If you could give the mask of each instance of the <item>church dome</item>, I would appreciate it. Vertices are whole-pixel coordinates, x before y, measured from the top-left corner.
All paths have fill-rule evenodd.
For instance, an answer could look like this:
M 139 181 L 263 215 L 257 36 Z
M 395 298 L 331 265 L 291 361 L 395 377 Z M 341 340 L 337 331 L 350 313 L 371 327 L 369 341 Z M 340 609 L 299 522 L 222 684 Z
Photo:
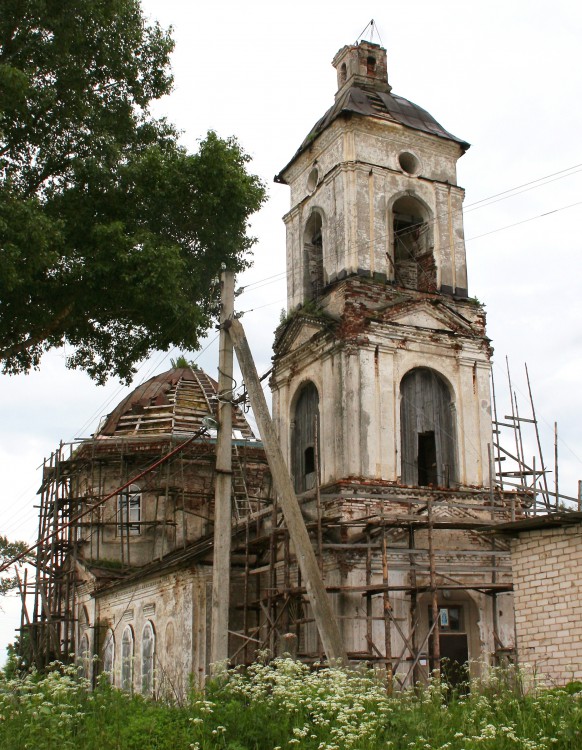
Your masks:
M 137 387 L 106 417 L 96 433 L 96 437 L 141 436 L 168 434 L 191 434 L 203 427 L 203 418 L 210 415 L 216 418 L 218 403 L 218 383 L 201 370 L 186 367 L 172 369 L 151 378 Z M 254 439 L 253 433 L 239 407 L 234 407 L 233 412 L 233 436 L 241 438 Z

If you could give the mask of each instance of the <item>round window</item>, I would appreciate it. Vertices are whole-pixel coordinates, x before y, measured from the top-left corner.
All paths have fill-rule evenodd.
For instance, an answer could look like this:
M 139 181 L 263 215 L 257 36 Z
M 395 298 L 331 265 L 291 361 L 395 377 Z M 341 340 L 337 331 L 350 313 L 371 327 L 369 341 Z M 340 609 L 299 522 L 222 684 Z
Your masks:
M 398 158 L 399 164 L 403 171 L 407 172 L 409 174 L 417 174 L 420 168 L 420 163 L 417 157 L 413 154 L 409 152 L 402 152 Z

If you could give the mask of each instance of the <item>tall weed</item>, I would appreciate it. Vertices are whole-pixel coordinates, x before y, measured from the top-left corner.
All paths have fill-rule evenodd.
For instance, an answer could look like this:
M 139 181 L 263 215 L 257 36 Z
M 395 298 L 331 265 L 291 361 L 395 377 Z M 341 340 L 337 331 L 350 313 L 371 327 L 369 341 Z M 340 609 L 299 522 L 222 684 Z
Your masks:
M 438 680 L 410 691 L 389 693 L 386 684 L 372 670 L 352 670 L 326 665 L 314 670 L 288 658 L 258 661 L 246 670 L 224 670 L 208 684 L 205 693 L 193 693 L 186 705 L 178 706 L 130 695 L 113 688 L 105 680 L 92 691 L 74 667 L 55 663 L 46 674 L 30 673 L 20 677 L 0 677 L 0 748 L 8 750 L 290 750 L 555 750 L 580 750 L 582 746 L 582 693 L 577 685 L 552 690 L 532 689 L 524 694 L 519 675 L 492 670 L 485 681 L 474 682 L 465 694 L 457 694 Z

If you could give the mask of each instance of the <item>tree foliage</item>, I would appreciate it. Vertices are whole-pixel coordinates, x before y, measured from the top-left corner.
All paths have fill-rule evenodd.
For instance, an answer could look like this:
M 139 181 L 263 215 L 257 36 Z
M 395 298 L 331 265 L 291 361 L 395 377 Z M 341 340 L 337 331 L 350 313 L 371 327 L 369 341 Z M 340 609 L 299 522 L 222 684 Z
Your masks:
M 27 549 L 27 545 L 23 542 L 18 541 L 14 542 L 9 541 L 6 536 L 0 535 L 0 567 L 2 569 L 16 557 L 22 553 Z M 17 577 L 10 572 L 10 568 L 8 566 L 2 575 L 0 575 L 0 596 L 4 595 L 17 588 Z M 24 561 L 31 562 L 30 558 L 26 557 Z
M 167 32 L 144 21 L 138 0 L 2 0 L 0 31 L 0 360 L 5 373 L 19 373 L 37 366 L 45 350 L 67 344 L 74 348 L 67 365 L 84 369 L 100 383 L 112 373 L 129 382 L 134 364 L 153 350 L 177 346 L 191 351 L 209 325 L 217 297 L 210 284 L 223 262 L 234 271 L 246 267 L 253 240 L 247 234 L 248 217 L 261 206 L 265 195 L 262 182 L 247 171 L 248 158 L 233 137 L 225 140 L 210 131 L 194 155 L 180 147 L 176 130 L 165 121 L 151 117 L 150 102 L 170 93 L 172 82 L 168 59 L 174 44 Z

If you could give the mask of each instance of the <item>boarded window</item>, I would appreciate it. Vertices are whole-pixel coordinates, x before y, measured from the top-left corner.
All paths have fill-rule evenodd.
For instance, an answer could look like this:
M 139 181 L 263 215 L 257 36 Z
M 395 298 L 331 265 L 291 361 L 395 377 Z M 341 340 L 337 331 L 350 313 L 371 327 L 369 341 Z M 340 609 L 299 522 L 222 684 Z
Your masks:
M 321 214 L 314 211 L 307 222 L 304 234 L 304 301 L 317 300 L 321 295 L 324 284 L 323 261 L 323 238 L 322 231 L 323 227 Z
M 303 386 L 296 404 L 294 418 L 292 422 L 292 472 L 294 479 L 295 491 L 299 493 L 312 489 L 315 485 L 316 462 L 315 457 L 316 434 L 319 430 L 318 426 L 319 412 L 319 397 L 317 389 L 313 383 L 309 383 Z
M 145 625 L 142 634 L 141 664 L 142 670 L 142 694 L 150 696 L 153 694 L 154 682 L 154 664 L 155 636 L 152 624 L 148 621 Z
M 139 535 L 141 532 L 141 492 L 138 486 L 132 484 L 118 495 L 118 533 L 120 536 L 133 535 Z
M 401 474 L 403 484 L 418 486 L 450 486 L 455 480 L 455 429 L 451 396 L 448 387 L 436 372 L 425 368 L 419 368 L 409 372 L 401 381 Z
M 409 195 L 396 201 L 393 207 L 393 248 L 394 278 L 397 285 L 421 291 L 436 291 L 436 268 L 433 255 L 431 224 L 425 218 L 426 212 L 420 203 Z
M 103 672 L 108 675 L 109 682 L 113 682 L 114 665 L 115 655 L 115 645 L 114 634 L 112 630 L 108 629 L 105 636 L 103 648 Z
M 134 646 L 134 641 L 133 632 L 130 626 L 127 626 L 123 633 L 122 640 L 121 657 L 122 661 L 121 668 L 121 689 L 129 692 L 132 690 L 133 680 L 133 668 Z

